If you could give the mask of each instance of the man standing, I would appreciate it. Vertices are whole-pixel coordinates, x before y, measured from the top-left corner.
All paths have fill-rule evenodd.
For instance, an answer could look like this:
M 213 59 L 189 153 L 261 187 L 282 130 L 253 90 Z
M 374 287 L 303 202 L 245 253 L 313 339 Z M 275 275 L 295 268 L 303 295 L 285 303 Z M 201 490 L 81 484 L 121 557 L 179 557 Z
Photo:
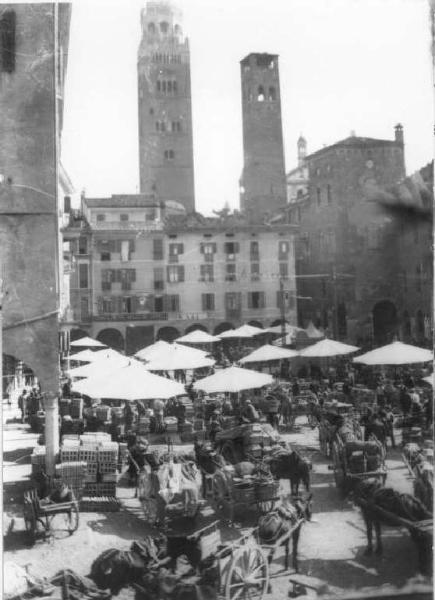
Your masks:
M 275 395 L 268 395 L 266 398 L 266 411 L 268 415 L 268 420 L 271 425 L 276 429 L 278 429 L 279 419 L 280 399 Z

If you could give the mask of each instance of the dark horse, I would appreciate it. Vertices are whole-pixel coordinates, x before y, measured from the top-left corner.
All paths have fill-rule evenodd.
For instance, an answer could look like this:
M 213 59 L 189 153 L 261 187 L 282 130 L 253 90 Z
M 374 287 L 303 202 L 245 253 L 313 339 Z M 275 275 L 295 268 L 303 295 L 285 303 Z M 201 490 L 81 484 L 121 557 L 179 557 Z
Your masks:
M 300 482 L 303 484 L 307 492 L 310 492 L 310 473 L 312 466 L 310 461 L 303 457 L 296 451 L 285 450 L 275 455 L 270 455 L 263 460 L 269 467 L 272 474 L 276 479 L 288 479 L 290 483 L 291 495 L 298 496 Z
M 383 551 L 381 536 L 381 525 L 398 526 L 395 516 L 410 522 L 416 522 L 431 519 L 432 515 L 417 498 L 409 494 L 404 494 L 390 488 L 384 488 L 379 481 L 372 479 L 357 482 L 353 492 L 355 504 L 359 504 L 366 527 L 367 540 L 368 544 L 365 553 L 370 556 L 373 552 L 373 528 L 375 529 L 376 541 L 376 554 L 381 555 Z M 431 538 L 422 532 L 410 528 L 411 537 L 416 545 L 418 554 L 419 568 L 422 573 L 430 573 L 432 561 L 431 544 Z M 392 514 L 392 518 L 375 510 L 375 506 Z M 360 504 L 359 499 L 366 502 Z
M 298 546 L 301 527 L 304 521 L 310 521 L 312 513 L 311 505 L 312 494 L 310 493 L 307 498 L 296 497 L 292 497 L 283 502 L 283 504 L 275 510 L 261 517 L 258 522 L 258 537 L 261 544 L 273 545 L 273 549 L 269 555 L 269 564 L 272 562 L 278 540 L 284 546 L 285 556 L 285 570 L 289 569 L 289 548 L 290 538 L 292 541 L 292 565 L 296 572 L 298 572 Z

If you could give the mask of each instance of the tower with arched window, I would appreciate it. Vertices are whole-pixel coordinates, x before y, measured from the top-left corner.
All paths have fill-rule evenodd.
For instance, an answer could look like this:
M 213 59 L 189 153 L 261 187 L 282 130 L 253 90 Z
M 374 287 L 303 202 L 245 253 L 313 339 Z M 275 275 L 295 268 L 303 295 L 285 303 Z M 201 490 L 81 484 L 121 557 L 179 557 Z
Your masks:
M 189 212 L 194 210 L 194 176 L 189 43 L 183 32 L 181 11 L 170 2 L 148 2 L 141 15 L 142 37 L 138 53 L 138 91 L 140 192 L 146 194 L 155 194 L 160 200 L 180 202 Z
M 265 214 L 271 214 L 286 204 L 286 184 L 282 127 L 278 59 L 277 55 L 253 53 L 241 60 L 242 105 L 244 164 L 241 185 L 240 203 L 242 210 L 249 213 L 255 218 L 260 218 Z

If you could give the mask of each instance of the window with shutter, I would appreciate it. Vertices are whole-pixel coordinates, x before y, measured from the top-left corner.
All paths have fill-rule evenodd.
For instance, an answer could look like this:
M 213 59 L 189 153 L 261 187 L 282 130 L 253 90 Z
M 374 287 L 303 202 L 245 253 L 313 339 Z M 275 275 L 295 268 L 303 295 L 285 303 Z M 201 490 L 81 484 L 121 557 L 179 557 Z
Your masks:
M 163 239 L 161 238 L 155 238 L 157 239 L 153 239 L 153 259 L 156 260 L 162 260 L 164 257 L 164 252 Z
M 79 264 L 79 288 L 82 289 L 87 289 L 88 287 L 88 265 L 83 263 Z
M 207 294 L 202 294 L 202 310 L 205 311 L 214 311 L 215 309 L 215 295 L 211 293 L 205 293 Z
M 214 266 L 212 265 L 207 264 L 203 264 L 201 265 L 200 266 L 200 281 L 208 282 L 212 282 L 214 279 Z
M 236 281 L 236 266 L 234 263 L 230 263 L 225 265 L 226 267 L 226 271 L 225 280 L 228 281 Z
M 281 279 L 288 279 L 288 263 L 279 263 L 279 275 Z

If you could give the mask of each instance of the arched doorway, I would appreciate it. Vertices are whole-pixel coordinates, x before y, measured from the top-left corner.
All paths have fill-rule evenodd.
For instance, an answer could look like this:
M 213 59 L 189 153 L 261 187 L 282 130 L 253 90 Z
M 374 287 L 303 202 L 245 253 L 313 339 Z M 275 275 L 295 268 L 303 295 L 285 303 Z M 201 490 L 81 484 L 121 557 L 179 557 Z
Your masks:
M 233 329 L 233 325 L 231 323 L 227 322 L 223 322 L 216 326 L 214 330 L 214 335 L 218 335 L 222 333 L 231 329 Z
M 252 320 L 248 322 L 248 325 L 262 329 L 263 329 L 263 327 L 262 323 L 256 320 Z
M 347 322 L 346 307 L 344 303 L 340 303 L 337 308 L 337 321 L 338 337 L 339 339 L 346 338 L 347 334 Z
M 402 327 L 403 337 L 405 341 L 409 341 L 412 335 L 411 327 L 411 323 L 410 316 L 407 310 L 406 309 L 403 313 L 402 322 Z
M 159 329 L 157 333 L 156 339 L 158 340 L 162 340 L 170 343 L 174 341 L 176 338 L 180 337 L 180 333 L 175 327 L 167 326 Z
M 397 311 L 395 305 L 390 301 L 381 301 L 376 304 L 373 309 L 373 324 L 374 340 L 377 345 L 382 345 L 390 343 L 394 338 L 397 333 Z
M 281 319 L 277 319 L 272 322 L 271 327 L 273 327 L 281 325 L 283 320 Z M 288 322 L 284 320 L 284 323 L 287 324 Z
M 32 386 L 37 383 L 36 375 L 32 369 L 22 361 L 15 357 L 3 353 L 3 398 L 7 399 L 9 404 L 14 403 L 24 387 Z
M 120 331 L 114 328 L 108 328 L 100 331 L 97 336 L 97 340 L 115 350 L 122 352 L 124 352 L 125 348 L 124 338 Z
M 70 340 L 71 342 L 90 335 L 90 334 L 82 329 L 76 328 L 78 329 L 72 329 L 70 332 Z
M 419 309 L 416 314 L 416 337 L 418 341 L 422 341 L 423 340 L 425 336 L 424 317 L 423 312 Z
M 200 330 L 205 332 L 208 333 L 208 328 L 201 324 L 192 324 L 185 329 L 185 334 L 187 334 L 191 332 L 196 330 Z

